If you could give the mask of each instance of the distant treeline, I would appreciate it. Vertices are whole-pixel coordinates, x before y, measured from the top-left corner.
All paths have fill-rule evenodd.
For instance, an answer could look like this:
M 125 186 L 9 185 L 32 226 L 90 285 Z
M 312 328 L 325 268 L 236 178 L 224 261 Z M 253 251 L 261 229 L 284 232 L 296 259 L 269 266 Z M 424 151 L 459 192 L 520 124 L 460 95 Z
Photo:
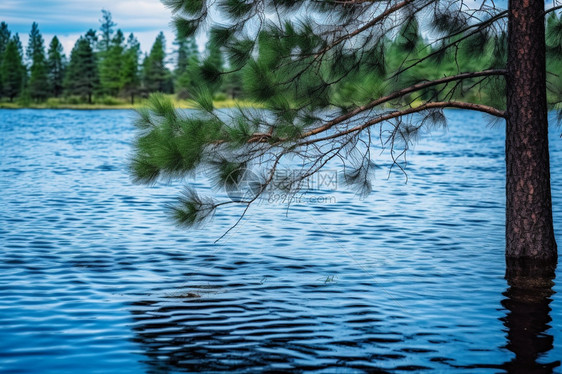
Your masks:
M 463 34 L 452 37 L 461 41 L 456 48 L 444 48 L 452 38 L 430 42 L 423 38 L 415 18 L 403 25 L 396 34 L 369 48 L 337 48 L 326 57 L 338 62 L 330 64 L 320 63 L 317 68 L 305 70 L 307 85 L 294 88 L 290 84 L 293 65 L 279 67 L 282 48 L 310 48 L 315 32 L 311 29 L 294 29 L 290 40 L 275 40 L 269 32 L 247 40 L 230 40 L 228 28 L 212 34 L 204 52 L 200 53 L 193 37 L 175 37 L 173 55 L 166 55 L 166 41 L 162 31 L 157 37 L 148 54 L 142 55 L 139 43 L 132 33 L 126 37 L 113 21 L 110 12 L 103 10 L 99 31 L 91 29 L 78 39 L 68 59 L 57 36 L 51 40 L 47 49 L 37 24 L 33 22 L 25 54 L 18 35 L 12 35 L 4 21 L 0 25 L 0 101 L 17 101 L 20 107 L 56 98 L 69 104 L 96 103 L 112 105 L 118 97 L 134 103 L 136 98 L 145 97 L 154 92 L 176 94 L 180 99 L 201 98 L 205 100 L 244 99 L 257 103 L 282 102 L 292 108 L 298 105 L 297 91 L 309 90 L 307 96 L 323 100 L 336 107 L 349 108 L 366 103 L 399 87 L 407 87 L 418 82 L 466 72 L 505 68 L 507 39 L 505 32 L 479 32 L 467 39 Z M 461 97 L 472 102 L 484 102 L 502 108 L 505 84 L 502 76 L 486 79 L 468 79 L 457 85 L 444 84 L 404 96 L 400 100 L 413 104 L 427 100 L 448 100 Z M 556 106 L 562 101 L 562 18 L 553 12 L 547 19 L 548 85 L 550 106 Z M 339 67 L 347 72 L 320 92 L 316 87 L 319 80 L 329 81 Z M 272 91 L 272 82 L 278 82 L 276 89 Z
M 47 49 L 37 23 L 32 24 L 27 48 L 24 52 L 18 33 L 13 35 L 5 22 L 0 22 L 0 100 L 12 102 L 16 100 L 23 105 L 43 102 L 50 98 L 64 98 L 67 102 L 74 103 L 111 102 L 111 98 L 122 97 L 133 103 L 137 97 L 145 97 L 154 92 L 175 93 L 181 98 L 188 98 L 191 91 L 197 90 L 200 85 L 196 78 L 203 65 L 212 64 L 220 69 L 225 66 L 224 53 L 213 43 L 208 43 L 205 51 L 201 56 L 194 39 L 177 37 L 174 43 L 173 70 L 169 69 L 168 59 L 164 34 L 160 32 L 156 38 L 149 53 L 142 55 L 139 42 L 132 33 L 126 37 L 121 29 L 116 29 L 110 11 L 103 10 L 99 31 L 91 29 L 77 40 L 68 59 L 57 36 L 52 37 Z M 230 97 L 235 98 L 239 95 L 241 83 L 233 81 L 235 75 L 217 85 L 205 85 L 217 99 Z

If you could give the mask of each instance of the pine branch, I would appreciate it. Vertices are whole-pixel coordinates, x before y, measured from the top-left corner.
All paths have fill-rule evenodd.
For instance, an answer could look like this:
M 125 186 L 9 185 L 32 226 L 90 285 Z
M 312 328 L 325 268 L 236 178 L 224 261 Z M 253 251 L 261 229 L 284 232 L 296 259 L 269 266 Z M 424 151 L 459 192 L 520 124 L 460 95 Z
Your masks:
M 421 105 L 417 107 L 389 112 L 365 123 L 356 127 L 321 138 L 308 140 L 297 144 L 298 147 L 312 144 L 341 137 L 347 135 L 357 132 L 359 132 L 376 124 L 396 118 L 430 109 L 457 108 L 478 111 L 501 118 L 505 118 L 505 111 L 500 110 L 486 105 L 463 102 L 455 101 L 447 101 L 443 102 L 432 102 Z
M 429 59 L 443 52 L 465 40 L 485 29 L 489 25 L 502 18 L 507 17 L 508 11 L 504 11 L 499 13 L 495 16 L 479 24 L 470 26 L 460 31 L 459 35 L 463 32 L 468 30 L 476 26 L 476 29 L 472 31 L 467 34 L 460 37 L 452 42 L 446 44 L 442 46 L 438 49 L 428 54 L 428 55 L 418 59 L 413 63 L 408 66 L 401 69 L 393 74 L 390 78 L 393 78 L 416 66 Z
M 417 0 L 404 0 L 399 3 L 387 9 L 375 18 L 356 30 L 345 35 L 339 38 L 323 49 L 317 53 L 315 57 L 321 56 L 336 46 L 342 43 L 375 26 L 380 22 L 385 20 L 389 16 L 416 1 Z M 428 3 L 424 7 L 428 5 L 437 0 L 433 0 Z
M 417 91 L 430 87 L 451 82 L 474 78 L 506 75 L 506 69 L 494 69 L 477 72 L 464 73 L 456 75 L 416 84 L 394 92 L 389 95 L 376 99 L 345 114 L 337 117 L 324 124 L 301 135 L 300 138 L 303 139 L 326 131 L 341 123 L 354 117 L 363 112 L 373 109 L 378 106 Z M 477 104 L 465 103 L 464 109 L 479 110 L 476 108 L 488 108 L 485 112 L 500 117 L 504 116 L 503 112 L 495 108 Z M 272 133 L 255 133 L 248 139 L 247 143 L 264 143 L 272 139 Z M 461 107 L 457 106 L 459 102 L 450 101 L 452 107 Z M 432 105 L 437 103 L 427 103 L 421 106 L 427 109 L 426 105 Z M 220 140 L 217 144 L 225 142 Z M 413 110 L 418 108 L 409 108 Z
M 505 69 L 496 69 L 494 70 L 488 70 L 480 72 L 464 73 L 453 76 L 446 77 L 435 80 L 419 83 L 395 92 L 391 94 L 373 101 L 365 105 L 358 107 L 350 112 L 336 118 L 319 127 L 312 130 L 304 134 L 303 138 L 320 133 L 329 129 L 340 123 L 353 117 L 365 111 L 375 108 L 375 107 L 422 89 L 454 81 L 480 77 L 503 75 L 507 74 Z

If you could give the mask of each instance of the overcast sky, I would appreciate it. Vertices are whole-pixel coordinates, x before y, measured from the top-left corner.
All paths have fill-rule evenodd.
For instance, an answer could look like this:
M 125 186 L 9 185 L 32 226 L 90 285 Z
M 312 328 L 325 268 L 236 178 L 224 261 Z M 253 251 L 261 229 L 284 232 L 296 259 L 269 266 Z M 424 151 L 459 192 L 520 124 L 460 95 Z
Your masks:
M 170 24 L 171 12 L 158 0 L 0 0 L 0 21 L 5 21 L 13 33 L 19 33 L 22 43 L 26 45 L 32 22 L 37 22 L 45 40 L 46 48 L 54 35 L 58 36 L 64 47 L 65 54 L 68 56 L 76 40 L 90 28 L 99 29 L 102 9 L 110 10 L 117 27 L 122 29 L 126 36 L 132 31 L 139 40 L 143 51 L 148 51 L 152 45 L 157 34 L 161 31 L 165 32 L 168 50 L 172 50 L 173 34 Z

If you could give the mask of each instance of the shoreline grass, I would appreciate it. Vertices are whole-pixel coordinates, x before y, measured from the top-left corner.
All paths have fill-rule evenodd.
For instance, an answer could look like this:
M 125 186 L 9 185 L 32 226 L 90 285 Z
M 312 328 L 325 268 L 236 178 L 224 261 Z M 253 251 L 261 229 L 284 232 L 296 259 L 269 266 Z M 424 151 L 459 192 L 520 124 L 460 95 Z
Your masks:
M 129 103 L 125 99 L 108 98 L 97 100 L 91 104 L 62 99 L 48 99 L 47 101 L 38 103 L 6 102 L 4 101 L 0 102 L 0 109 L 43 109 L 66 110 L 119 110 L 128 109 L 135 110 L 146 106 L 148 100 L 144 99 L 138 100 L 134 105 Z M 214 107 L 220 109 L 224 108 L 243 107 L 261 107 L 261 105 L 251 101 L 243 100 L 226 99 L 214 101 Z M 170 95 L 175 107 L 181 109 L 192 109 L 197 108 L 197 104 L 193 101 L 189 100 L 180 100 Z

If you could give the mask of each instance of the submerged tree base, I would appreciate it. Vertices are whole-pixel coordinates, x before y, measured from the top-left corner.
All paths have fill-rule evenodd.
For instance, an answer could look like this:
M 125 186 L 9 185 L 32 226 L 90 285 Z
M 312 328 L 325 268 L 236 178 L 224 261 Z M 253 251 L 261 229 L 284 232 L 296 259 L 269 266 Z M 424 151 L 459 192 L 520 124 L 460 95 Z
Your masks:
M 546 292 L 551 294 L 554 283 L 557 260 L 555 259 L 546 260 L 542 259 L 541 260 L 529 258 L 508 258 L 506 260 L 506 273 L 505 277 L 510 287 L 519 291 L 535 291 L 528 294 L 529 297 L 544 297 Z
M 507 297 L 501 302 L 507 311 L 506 317 L 502 319 L 507 329 L 507 343 L 506 347 L 516 355 L 512 360 L 504 365 L 505 370 L 514 373 L 550 373 L 561 364 L 559 360 L 547 362 L 540 358 L 552 349 L 554 338 L 548 332 L 551 327 L 550 306 L 552 299 L 556 265 L 556 261 L 537 260 L 526 258 L 517 259 L 507 258 L 506 277 L 509 287 L 503 295 Z

